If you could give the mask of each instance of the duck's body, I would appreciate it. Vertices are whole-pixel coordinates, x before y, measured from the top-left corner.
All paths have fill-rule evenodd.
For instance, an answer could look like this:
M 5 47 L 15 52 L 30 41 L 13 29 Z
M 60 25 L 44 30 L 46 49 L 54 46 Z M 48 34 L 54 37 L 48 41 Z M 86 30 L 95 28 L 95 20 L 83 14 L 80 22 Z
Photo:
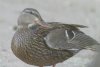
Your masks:
M 14 54 L 20 59 L 25 62 L 29 64 L 38 66 L 40 67 L 54 65 L 58 63 L 62 62 L 71 57 L 81 50 L 88 46 L 94 45 L 99 43 L 93 39 L 79 30 L 78 27 L 84 28 L 86 26 L 81 25 L 69 24 L 53 23 L 55 22 L 49 23 L 45 23 L 42 19 L 37 11 L 31 8 L 29 8 L 24 10 L 19 18 L 18 22 L 18 26 L 19 26 L 17 30 L 14 35 L 13 39 L 12 40 L 11 47 Z M 33 24 L 33 26 L 29 26 L 29 24 Z
M 70 51 L 64 50 L 57 50 L 50 48 L 47 46 L 45 41 L 44 38 L 48 32 L 49 30 L 46 29 L 40 26 L 38 27 L 37 28 L 33 30 L 34 29 L 24 28 L 17 30 L 12 40 L 12 47 L 11 45 L 12 50 L 16 56 L 22 60 L 23 61 L 29 64 L 35 65 L 38 66 L 47 66 L 55 64 L 63 61 L 67 59 L 72 56 L 72 53 Z M 47 32 L 44 32 L 44 30 L 47 31 Z

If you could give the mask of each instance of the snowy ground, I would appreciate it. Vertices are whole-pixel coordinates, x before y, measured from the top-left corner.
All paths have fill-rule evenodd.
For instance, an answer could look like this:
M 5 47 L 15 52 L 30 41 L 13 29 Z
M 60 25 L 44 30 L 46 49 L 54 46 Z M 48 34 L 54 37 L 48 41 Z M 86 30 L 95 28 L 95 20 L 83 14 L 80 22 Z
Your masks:
M 17 20 L 17 19 L 21 11 L 25 8 L 30 7 L 34 8 L 38 10 L 45 21 L 56 21 L 68 23 L 80 24 L 88 26 L 90 28 L 84 29 L 82 29 L 85 33 L 89 35 L 95 39 L 100 42 L 100 10 L 100 0 L 0 0 L 0 67 L 35 67 L 26 64 L 21 61 L 14 56 L 10 48 L 11 42 L 12 37 L 14 33 L 13 29 L 12 29 L 15 24 L 16 26 Z M 88 50 L 83 50 L 75 56 L 70 59 L 65 61 L 65 62 L 59 64 L 58 63 L 56 67 L 87 67 L 91 64 L 95 54 L 95 52 Z

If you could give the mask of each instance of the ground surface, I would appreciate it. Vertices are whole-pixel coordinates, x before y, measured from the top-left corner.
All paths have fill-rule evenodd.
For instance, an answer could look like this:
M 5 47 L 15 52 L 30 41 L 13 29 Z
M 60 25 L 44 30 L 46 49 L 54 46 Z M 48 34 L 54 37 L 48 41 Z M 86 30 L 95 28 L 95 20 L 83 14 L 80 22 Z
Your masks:
M 88 26 L 90 28 L 84 29 L 82 29 L 85 33 L 89 35 L 95 39 L 100 42 L 100 0 L 0 0 L 0 67 L 35 67 L 26 64 L 21 61 L 14 56 L 10 48 L 11 44 L 11 40 L 14 33 L 12 27 L 17 24 L 17 19 L 21 11 L 25 8 L 30 7 L 34 8 L 38 10 L 45 21 L 57 21 L 65 23 L 69 23 L 80 24 Z M 75 56 L 70 59 L 65 61 L 65 62 L 59 64 L 58 63 L 56 67 L 87 67 L 92 64 L 91 63 L 94 57 L 95 52 L 88 50 L 84 50 L 80 52 Z

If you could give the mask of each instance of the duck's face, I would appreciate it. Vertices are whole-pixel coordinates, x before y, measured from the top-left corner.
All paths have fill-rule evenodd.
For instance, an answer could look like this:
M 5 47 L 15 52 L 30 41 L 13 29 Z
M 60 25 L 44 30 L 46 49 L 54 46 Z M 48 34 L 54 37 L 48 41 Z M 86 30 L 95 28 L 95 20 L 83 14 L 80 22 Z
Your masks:
M 30 24 L 37 25 L 37 24 L 42 26 L 47 27 L 46 23 L 43 21 L 39 13 L 36 9 L 31 8 L 28 8 L 24 9 L 21 13 L 21 14 L 18 19 L 18 25 L 29 25 Z

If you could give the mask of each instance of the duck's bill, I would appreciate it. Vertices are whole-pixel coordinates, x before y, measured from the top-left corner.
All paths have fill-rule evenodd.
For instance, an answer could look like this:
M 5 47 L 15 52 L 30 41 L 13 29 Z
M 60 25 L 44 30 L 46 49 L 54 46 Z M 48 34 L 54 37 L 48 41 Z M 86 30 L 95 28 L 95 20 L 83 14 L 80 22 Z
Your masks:
M 47 28 L 51 28 L 52 26 L 50 24 L 43 22 L 37 22 L 38 24 L 42 26 Z

